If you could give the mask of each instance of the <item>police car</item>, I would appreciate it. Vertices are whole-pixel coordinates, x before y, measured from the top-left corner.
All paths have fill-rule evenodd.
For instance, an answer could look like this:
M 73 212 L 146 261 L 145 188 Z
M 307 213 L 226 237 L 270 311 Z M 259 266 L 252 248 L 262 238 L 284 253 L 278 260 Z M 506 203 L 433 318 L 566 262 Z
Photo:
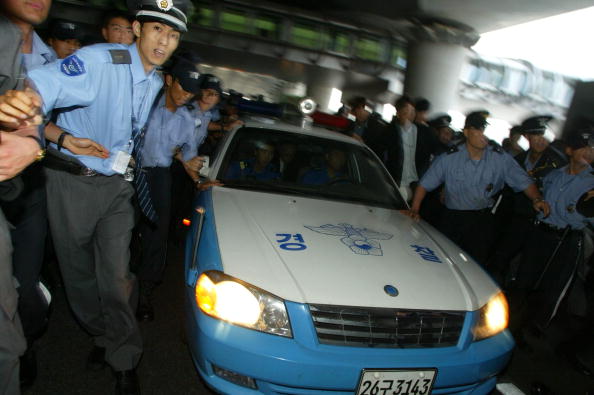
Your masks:
M 198 195 L 185 250 L 186 316 L 189 347 L 199 374 L 212 389 L 222 394 L 345 394 L 368 395 L 487 394 L 495 387 L 497 374 L 506 366 L 515 342 L 507 329 L 508 305 L 498 286 L 464 252 L 428 224 L 414 221 L 400 211 L 408 208 L 382 163 L 366 146 L 346 136 L 323 129 L 307 128 L 266 119 L 248 121 L 245 126 L 228 134 L 207 169 L 208 177 L 224 183 Z

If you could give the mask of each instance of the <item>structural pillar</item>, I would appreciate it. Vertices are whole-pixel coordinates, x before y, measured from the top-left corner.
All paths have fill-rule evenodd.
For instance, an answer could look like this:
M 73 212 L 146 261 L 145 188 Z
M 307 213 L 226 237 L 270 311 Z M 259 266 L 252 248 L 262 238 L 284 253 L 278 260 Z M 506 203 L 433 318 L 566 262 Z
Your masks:
M 421 97 L 428 99 L 431 103 L 430 113 L 447 112 L 454 107 L 455 101 L 457 96 L 459 79 L 462 68 L 466 60 L 468 49 L 478 41 L 479 37 L 478 33 L 466 26 L 454 27 L 434 22 L 432 23 L 415 25 L 407 31 L 408 44 L 407 65 L 404 89 L 404 93 L 414 98 Z

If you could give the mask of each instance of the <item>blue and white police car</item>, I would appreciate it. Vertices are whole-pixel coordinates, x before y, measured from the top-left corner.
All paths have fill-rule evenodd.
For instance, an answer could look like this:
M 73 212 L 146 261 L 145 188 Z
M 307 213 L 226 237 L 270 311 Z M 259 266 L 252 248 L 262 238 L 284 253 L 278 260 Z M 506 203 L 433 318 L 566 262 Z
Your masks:
M 508 303 L 496 284 L 459 248 L 425 222 L 416 222 L 399 211 L 408 208 L 380 160 L 364 145 L 348 137 L 324 129 L 304 128 L 274 121 L 248 121 L 245 126 L 228 134 L 208 167 L 208 176 L 224 183 L 198 195 L 187 240 L 185 266 L 187 335 L 192 356 L 200 375 L 211 388 L 223 394 L 292 394 L 375 395 L 486 394 L 494 388 L 497 374 L 506 366 L 515 342 L 507 329 Z

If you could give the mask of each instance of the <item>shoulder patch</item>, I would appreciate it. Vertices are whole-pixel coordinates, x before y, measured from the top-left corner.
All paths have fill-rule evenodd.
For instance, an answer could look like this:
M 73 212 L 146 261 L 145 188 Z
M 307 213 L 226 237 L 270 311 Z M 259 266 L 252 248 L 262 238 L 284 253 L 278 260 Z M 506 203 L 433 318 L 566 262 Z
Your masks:
M 132 63 L 131 56 L 128 50 L 122 49 L 111 49 L 109 51 L 111 58 L 113 64 L 130 64 Z
M 77 76 L 86 73 L 83 61 L 75 55 L 71 55 L 63 60 L 61 63 L 60 68 L 63 73 L 68 76 Z

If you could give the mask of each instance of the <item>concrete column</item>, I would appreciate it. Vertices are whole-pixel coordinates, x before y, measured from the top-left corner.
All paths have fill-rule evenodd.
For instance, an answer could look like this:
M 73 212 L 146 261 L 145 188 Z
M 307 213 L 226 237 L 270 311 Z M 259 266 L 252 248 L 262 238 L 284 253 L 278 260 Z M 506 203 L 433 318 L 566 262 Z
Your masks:
M 435 23 L 413 26 L 407 33 L 409 43 L 408 47 L 407 64 L 404 92 L 414 98 L 419 97 L 426 97 L 431 103 L 430 113 L 445 112 L 453 108 L 457 97 L 459 77 L 466 58 L 467 50 L 478 41 L 479 35 L 473 29 L 463 26 L 453 27 Z
M 328 105 L 330 101 L 332 90 L 334 88 L 339 88 L 337 87 L 317 85 L 309 85 L 307 91 L 307 95 L 313 99 L 318 105 L 318 110 L 324 112 L 328 112 Z

